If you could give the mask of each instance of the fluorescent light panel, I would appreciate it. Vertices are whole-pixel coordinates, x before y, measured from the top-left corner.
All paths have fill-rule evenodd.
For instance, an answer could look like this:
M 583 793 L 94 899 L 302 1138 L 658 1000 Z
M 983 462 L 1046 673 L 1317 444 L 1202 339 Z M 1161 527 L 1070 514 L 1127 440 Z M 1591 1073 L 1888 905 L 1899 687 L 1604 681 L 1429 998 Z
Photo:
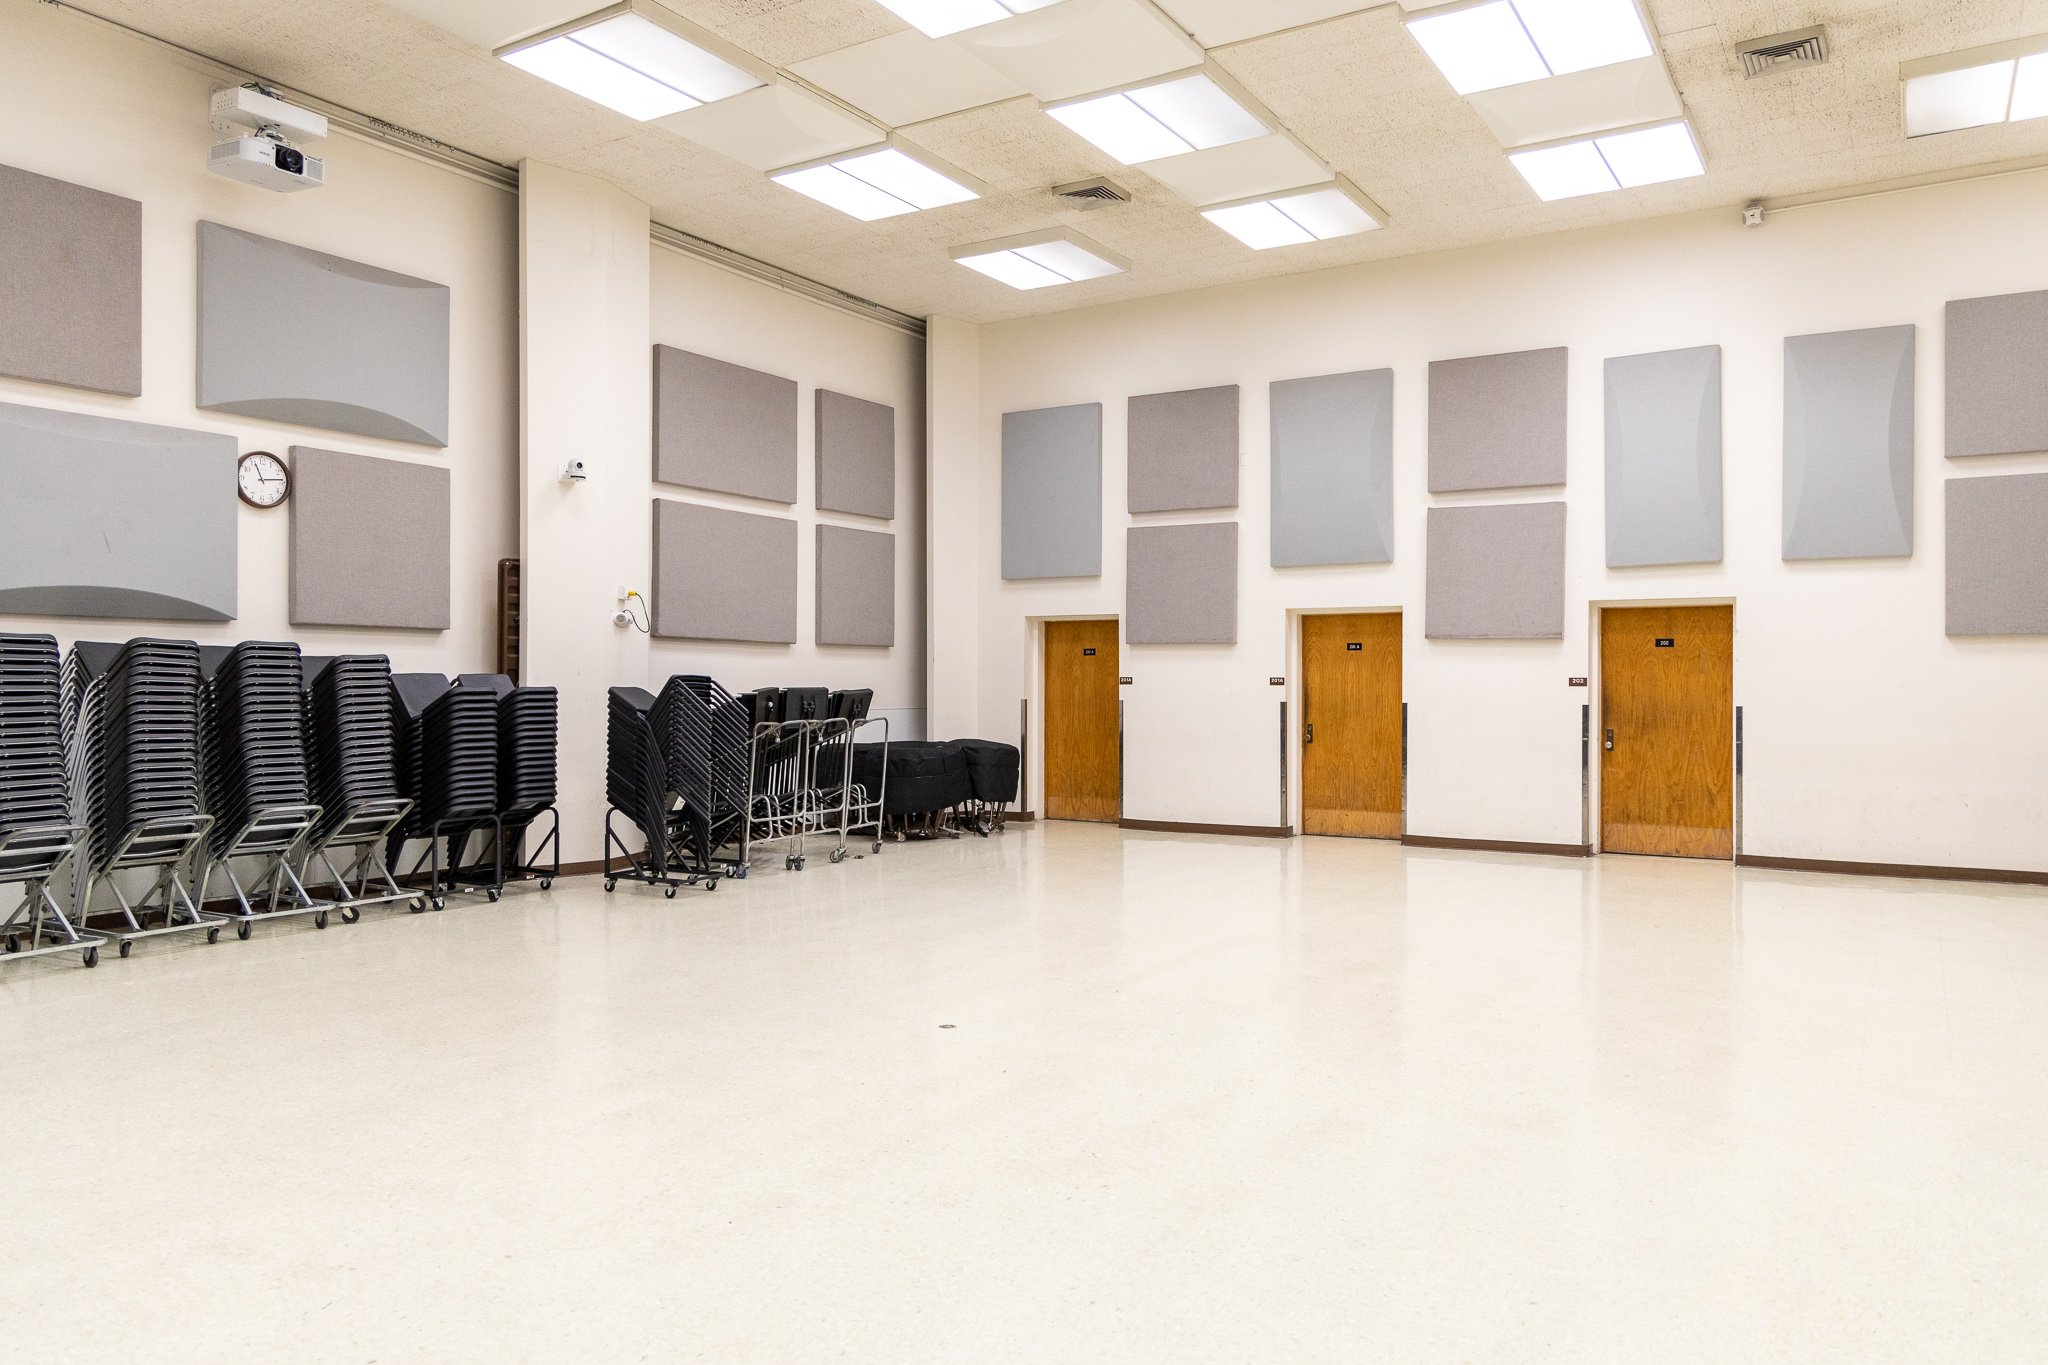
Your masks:
M 865 222 L 980 198 L 977 193 L 892 146 L 849 155 L 826 164 L 773 173 L 771 179 Z
M 1970 128 L 2048 116 L 2048 52 L 2038 52 L 1957 69 L 1910 77 L 1905 82 L 1906 134 L 1911 138 Z M 2047 39 L 2026 40 L 2048 46 Z
M 1460 94 L 1468 94 L 1651 56 L 1652 47 L 1634 0 L 1491 0 L 1487 3 L 1408 20 L 1407 29 Z
M 974 247 L 964 248 L 953 258 L 960 264 L 1022 291 L 1103 277 L 1122 272 L 1122 266 L 1105 259 L 1062 235 L 1041 241 L 981 250 Z
M 1357 234 L 1380 228 L 1382 224 L 1336 185 L 1305 193 L 1273 197 L 1258 201 L 1203 210 L 1203 216 L 1251 248 L 1261 250 Z
M 1199 74 L 1050 108 L 1045 112 L 1127 166 L 1267 135 L 1269 129 L 1205 74 Z
M 882 5 L 930 37 L 939 38 L 1049 6 L 1059 0 L 879 0 Z
M 632 118 L 646 122 L 762 86 L 763 80 L 699 47 L 638 13 L 625 11 L 500 55 L 506 62 Z
M 1546 202 L 1704 175 L 1703 163 L 1687 123 L 1682 121 L 1509 154 L 1509 158 L 1534 191 Z

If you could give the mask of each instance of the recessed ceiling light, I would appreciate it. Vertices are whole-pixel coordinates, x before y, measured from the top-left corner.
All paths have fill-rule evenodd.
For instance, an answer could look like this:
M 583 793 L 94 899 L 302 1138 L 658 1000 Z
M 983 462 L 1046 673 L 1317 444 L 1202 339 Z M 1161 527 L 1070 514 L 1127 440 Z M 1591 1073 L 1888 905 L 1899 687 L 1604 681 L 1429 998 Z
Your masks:
M 1345 182 L 1341 182 L 1202 210 L 1203 216 L 1255 250 L 1260 250 L 1358 234 L 1382 228 L 1384 215 Z
M 1703 163 L 1687 123 L 1676 122 L 1511 153 L 1509 159 L 1542 200 L 1547 202 L 1704 175 Z
M 635 119 L 652 120 L 732 96 L 765 84 L 764 76 L 748 68 L 752 61 L 734 48 L 666 10 L 639 0 L 629 0 L 497 50 L 497 55 L 510 64 Z
M 980 188 L 970 188 L 971 176 L 938 162 L 922 152 L 912 156 L 899 144 L 838 155 L 820 162 L 773 172 L 771 179 L 865 222 L 981 198 Z
M 1048 114 L 1124 164 L 1133 164 L 1253 139 L 1268 134 L 1267 125 L 1204 72 L 1046 108 Z
M 930 37 L 939 38 L 1049 6 L 1059 0 L 878 0 L 882 5 Z
M 1904 88 L 1906 136 L 1911 138 L 2048 115 L 2048 33 L 1905 63 L 1899 69 Z
M 1070 229 L 1056 229 L 955 248 L 950 255 L 957 262 L 1019 290 L 1026 290 L 1104 277 L 1127 270 L 1129 263 L 1124 258 Z
M 1433 11 L 1405 22 L 1409 32 L 1460 94 L 1468 94 L 1646 57 L 1653 49 L 1634 0 L 1486 0 L 1480 3 Z

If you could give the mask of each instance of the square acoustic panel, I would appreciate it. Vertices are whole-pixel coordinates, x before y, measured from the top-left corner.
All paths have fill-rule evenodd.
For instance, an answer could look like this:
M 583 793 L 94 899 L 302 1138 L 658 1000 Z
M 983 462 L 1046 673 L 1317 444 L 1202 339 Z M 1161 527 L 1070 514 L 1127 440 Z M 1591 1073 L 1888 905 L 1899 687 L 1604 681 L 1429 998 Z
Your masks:
M 291 455 L 289 618 L 292 625 L 447 630 L 451 623 L 451 476 L 448 468 L 295 445 Z
M 197 405 L 202 408 L 374 438 L 446 447 L 449 433 L 450 297 L 449 287 L 209 222 L 198 224 L 199 290 Z
M 1392 561 L 1392 369 L 1377 370 L 1273 382 L 1270 387 L 1271 461 L 1271 564 L 1275 567 L 1385 563 Z
M 1131 397 L 1127 405 L 1128 512 L 1137 513 L 1236 507 L 1239 499 L 1240 430 L 1239 426 L 1240 390 L 1234 385 Z
M 1949 457 L 2048 451 L 2048 290 L 1948 302 L 1945 311 L 1945 451 Z
M 798 485 L 798 385 L 795 381 L 668 346 L 654 346 L 654 479 L 659 482 L 795 504 Z
M 0 403 L 0 488 L 6 489 L 6 529 L 0 536 L 0 614 L 187 621 L 226 621 L 237 616 L 237 555 L 236 442 L 226 435 Z
M 1945 486 L 1946 632 L 1947 636 L 2048 635 L 2048 474 L 2034 473 L 1947 480 Z
M 1186 525 L 1131 527 L 1127 534 L 1125 630 L 1130 645 L 1235 644 L 1237 637 L 1238 587 L 1238 526 L 1235 522 Z
M 1722 472 L 1720 347 L 1709 346 L 1606 359 L 1605 365 L 1606 563 L 1612 567 L 1718 562 L 1722 557 Z
M 787 518 L 759 515 L 658 498 L 653 504 L 653 634 L 660 637 L 790 644 L 797 639 L 798 522 Z
M 1428 459 L 1430 492 L 1445 492 L 1556 485 L 1566 482 L 1566 439 L 1567 347 L 1432 362 L 1429 368 Z
M 816 508 L 890 520 L 894 517 L 896 458 L 895 411 L 892 407 L 819 388 L 815 394 Z
M 1094 403 L 1002 414 L 1002 578 L 1011 580 L 1100 575 L 1102 532 L 1101 446 L 1102 404 Z
M 816 642 L 821 645 L 890 647 L 894 645 L 895 537 L 890 533 L 822 524 L 816 527 Z
M 8 166 L 0 166 L 0 375 L 126 396 L 141 395 L 141 203 Z
M 1913 548 L 1913 499 L 1915 327 L 1908 325 L 1786 338 L 1785 349 L 1782 554 L 1785 560 L 1909 556 Z
M 1425 637 L 1433 639 L 1562 639 L 1564 619 L 1566 503 L 1544 503 L 1428 508 Z

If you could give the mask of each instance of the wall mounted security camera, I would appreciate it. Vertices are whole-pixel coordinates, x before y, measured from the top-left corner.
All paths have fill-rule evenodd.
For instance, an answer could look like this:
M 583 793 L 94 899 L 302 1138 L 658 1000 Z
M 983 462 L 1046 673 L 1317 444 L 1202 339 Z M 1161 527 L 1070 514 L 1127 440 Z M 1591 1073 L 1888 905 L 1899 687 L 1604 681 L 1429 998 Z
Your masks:
M 586 463 L 582 460 L 570 460 L 562 463 L 559 470 L 559 478 L 561 482 L 570 483 L 581 482 L 587 479 Z

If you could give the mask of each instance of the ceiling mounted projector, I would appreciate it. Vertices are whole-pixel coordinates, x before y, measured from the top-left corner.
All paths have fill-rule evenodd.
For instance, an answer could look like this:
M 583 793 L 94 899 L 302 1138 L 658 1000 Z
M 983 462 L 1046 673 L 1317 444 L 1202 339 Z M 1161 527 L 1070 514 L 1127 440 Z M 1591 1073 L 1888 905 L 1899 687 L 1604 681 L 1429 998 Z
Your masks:
M 324 186 L 324 160 L 306 155 L 288 141 L 288 135 L 308 140 L 324 139 L 328 131 L 327 119 L 319 113 L 289 104 L 272 91 L 251 84 L 214 91 L 209 101 L 209 125 L 218 132 L 252 131 L 210 149 L 207 169 L 232 179 L 280 193 Z

